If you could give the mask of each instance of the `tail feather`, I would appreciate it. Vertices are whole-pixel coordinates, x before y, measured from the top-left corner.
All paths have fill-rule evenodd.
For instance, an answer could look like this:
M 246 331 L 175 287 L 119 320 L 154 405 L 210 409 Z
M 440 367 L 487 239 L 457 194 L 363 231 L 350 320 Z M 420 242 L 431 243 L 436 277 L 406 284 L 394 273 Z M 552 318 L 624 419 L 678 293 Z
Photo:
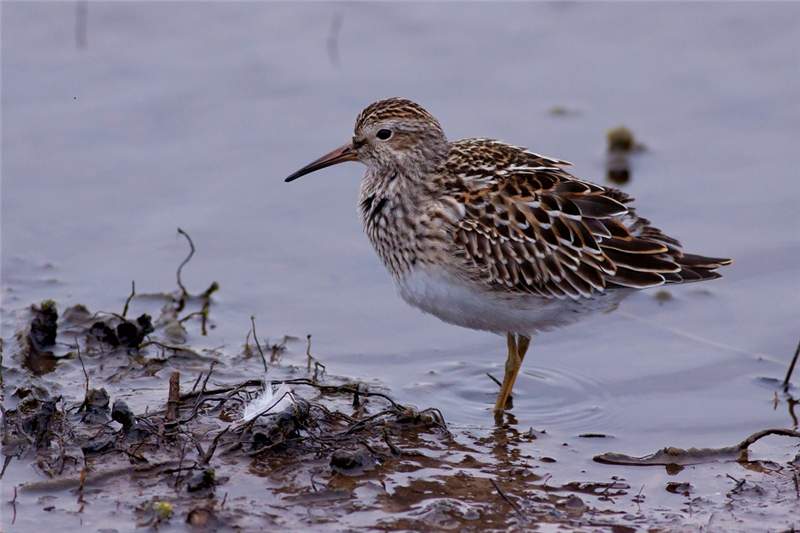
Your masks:
M 732 264 L 732 259 L 707 257 L 693 254 L 681 254 L 674 259 L 682 269 L 676 274 L 681 278 L 678 280 L 668 279 L 666 283 L 683 283 L 715 279 L 722 276 L 714 270 L 720 267 Z

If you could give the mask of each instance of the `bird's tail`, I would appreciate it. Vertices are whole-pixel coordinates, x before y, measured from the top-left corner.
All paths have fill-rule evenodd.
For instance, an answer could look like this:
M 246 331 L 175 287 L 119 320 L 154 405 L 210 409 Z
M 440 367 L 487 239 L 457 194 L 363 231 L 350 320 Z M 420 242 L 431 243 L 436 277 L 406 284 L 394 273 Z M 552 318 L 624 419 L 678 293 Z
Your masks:
M 708 257 L 692 254 L 681 253 L 676 255 L 674 260 L 680 267 L 680 271 L 666 275 L 665 278 L 666 283 L 683 283 L 707 280 L 721 277 L 721 274 L 717 273 L 715 269 L 732 264 L 732 259 Z

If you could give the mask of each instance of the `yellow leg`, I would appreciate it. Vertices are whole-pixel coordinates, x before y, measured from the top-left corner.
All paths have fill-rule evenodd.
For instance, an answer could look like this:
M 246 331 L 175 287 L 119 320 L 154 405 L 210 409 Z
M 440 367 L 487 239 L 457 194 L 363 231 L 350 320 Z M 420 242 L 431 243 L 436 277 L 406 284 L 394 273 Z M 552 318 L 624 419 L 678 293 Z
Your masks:
M 509 396 L 521 364 L 521 359 L 516 339 L 514 334 L 510 332 L 507 334 L 508 352 L 508 357 L 505 366 L 505 373 L 503 381 L 494 409 L 496 413 L 504 410 Z
M 530 345 L 531 337 L 519 334 L 517 338 L 517 350 L 519 358 L 519 365 L 520 367 Z M 518 375 L 519 367 L 518 367 L 512 378 L 510 383 L 508 392 L 510 397 L 517 376 Z
M 507 402 L 512 390 L 523 360 L 529 347 L 531 338 L 525 335 L 514 336 L 516 335 L 510 332 L 507 334 L 508 352 L 508 357 L 506 362 L 504 379 L 494 409 L 495 412 L 502 412 L 506 407 Z

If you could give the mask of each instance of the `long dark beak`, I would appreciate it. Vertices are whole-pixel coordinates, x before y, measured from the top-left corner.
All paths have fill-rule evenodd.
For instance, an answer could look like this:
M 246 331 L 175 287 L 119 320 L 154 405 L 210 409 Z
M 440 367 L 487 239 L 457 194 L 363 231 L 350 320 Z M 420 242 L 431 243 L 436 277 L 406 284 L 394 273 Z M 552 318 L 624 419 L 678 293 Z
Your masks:
M 339 148 L 325 155 L 297 171 L 285 179 L 285 182 L 290 182 L 300 177 L 318 170 L 347 161 L 357 161 L 357 157 L 352 140 Z

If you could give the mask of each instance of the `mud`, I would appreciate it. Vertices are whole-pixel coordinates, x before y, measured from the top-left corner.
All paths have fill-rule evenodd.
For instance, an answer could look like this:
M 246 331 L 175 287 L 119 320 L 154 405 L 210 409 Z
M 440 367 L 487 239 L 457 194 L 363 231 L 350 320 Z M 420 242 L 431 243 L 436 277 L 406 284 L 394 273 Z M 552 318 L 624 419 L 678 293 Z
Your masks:
M 795 430 L 765 430 L 732 447 L 704 450 L 667 448 L 640 459 L 612 452 L 595 456 L 593 462 L 607 464 L 602 476 L 565 477 L 576 473 L 571 463 L 592 461 L 581 446 L 555 442 L 546 430 L 520 430 L 512 420 L 493 427 L 450 427 L 438 409 L 400 405 L 385 390 L 346 377 L 329 375 L 313 355 L 309 337 L 303 366 L 282 363 L 290 337 L 275 345 L 257 339 L 254 320 L 240 351 L 193 349 L 191 339 L 203 339 L 207 320 L 213 325 L 211 291 L 192 297 L 178 279 L 179 291 L 139 296 L 133 290 L 122 312 L 92 312 L 84 304 L 61 310 L 52 299 L 28 308 L 28 319 L 13 338 L 4 342 L 3 387 L 3 530 L 32 532 L 66 522 L 106 531 L 164 530 L 211 531 L 262 531 L 266 529 L 443 531 L 513 531 L 558 529 L 604 531 L 681 531 L 690 524 L 723 524 L 743 530 L 756 530 L 765 515 L 777 531 L 791 531 L 798 519 L 800 456 L 786 457 L 787 450 L 798 450 Z M 288 385 L 292 401 L 282 410 L 243 420 L 244 409 L 269 385 Z M 751 456 L 747 451 L 758 440 L 773 434 L 794 439 L 770 450 L 785 457 Z M 663 469 L 645 485 L 630 480 L 630 467 Z M 126 319 L 129 304 L 140 299 L 153 312 Z M 612 435 L 586 433 L 578 440 L 615 443 Z M 668 481 L 687 467 L 693 469 L 692 481 Z M 236 380 L 247 367 L 254 376 Z M 257 377 L 267 367 L 266 380 Z

